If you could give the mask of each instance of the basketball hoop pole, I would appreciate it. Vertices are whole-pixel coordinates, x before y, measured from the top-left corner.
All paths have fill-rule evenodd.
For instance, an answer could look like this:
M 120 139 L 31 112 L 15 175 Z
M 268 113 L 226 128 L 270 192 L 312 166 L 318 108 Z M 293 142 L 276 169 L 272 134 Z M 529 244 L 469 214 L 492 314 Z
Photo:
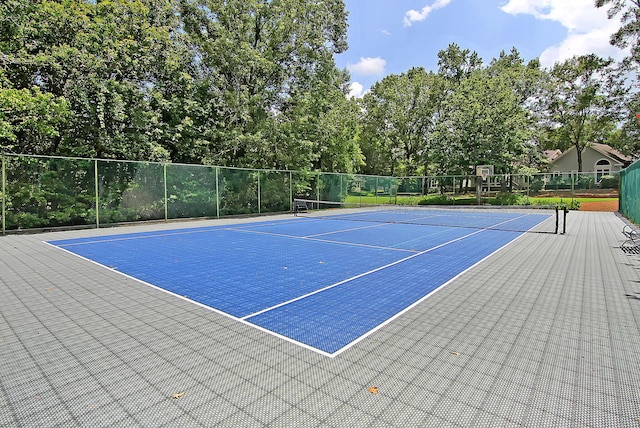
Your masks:
M 485 182 L 490 175 L 493 175 L 493 165 L 480 165 L 476 167 L 476 182 L 477 204 L 481 206 L 482 183 Z

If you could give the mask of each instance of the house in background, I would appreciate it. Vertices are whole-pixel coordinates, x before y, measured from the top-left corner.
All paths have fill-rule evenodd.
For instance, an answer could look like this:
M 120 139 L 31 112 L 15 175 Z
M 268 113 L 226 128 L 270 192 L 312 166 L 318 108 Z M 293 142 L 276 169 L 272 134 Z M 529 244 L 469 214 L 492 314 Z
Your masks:
M 544 160 L 545 158 L 548 163 L 554 162 L 553 161 L 561 155 L 562 155 L 562 151 L 558 149 L 554 149 L 556 150 L 545 150 L 543 153 Z
M 595 174 L 596 182 L 599 182 L 602 176 L 616 174 L 621 170 L 632 163 L 633 159 L 625 155 L 606 144 L 592 143 L 583 150 L 582 155 L 582 171 L 586 173 L 590 172 Z M 545 151 L 544 155 L 549 161 L 549 172 L 556 174 L 576 173 L 578 168 L 577 153 L 575 147 L 571 147 L 563 153 L 558 150 L 550 151 Z

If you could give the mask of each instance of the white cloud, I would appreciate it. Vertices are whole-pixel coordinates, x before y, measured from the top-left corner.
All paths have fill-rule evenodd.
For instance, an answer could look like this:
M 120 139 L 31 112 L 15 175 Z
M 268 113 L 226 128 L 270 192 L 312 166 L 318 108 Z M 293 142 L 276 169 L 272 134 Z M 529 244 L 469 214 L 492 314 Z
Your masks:
M 424 6 L 420 11 L 414 10 L 410 10 L 406 12 L 403 22 L 405 27 L 411 26 L 413 22 L 424 21 L 432 11 L 442 8 L 448 5 L 452 0 L 435 0 L 434 4 Z
M 510 0 L 500 9 L 506 13 L 514 15 L 521 14 L 531 15 L 540 20 L 548 20 L 557 22 L 567 29 L 567 37 L 559 43 L 544 50 L 540 56 L 541 66 L 550 68 L 554 63 L 566 60 L 574 56 L 594 53 L 600 56 L 620 59 L 625 56 L 624 52 L 610 45 L 609 38 L 619 27 L 619 20 L 607 18 L 607 8 L 595 8 L 593 0 Z
M 382 29 L 381 32 L 383 34 L 389 36 L 391 35 L 391 32 L 385 29 Z
M 609 38 L 613 31 L 604 29 L 596 29 L 584 34 L 571 34 L 563 41 L 559 44 L 545 49 L 540 56 L 540 62 L 543 67 L 550 67 L 554 64 L 565 60 L 577 55 L 581 55 L 593 53 L 605 58 L 610 57 L 619 60 L 627 55 L 619 49 L 610 45 Z
M 359 62 L 355 64 L 351 64 L 347 65 L 347 69 L 351 72 L 360 75 L 380 75 L 384 73 L 384 70 L 387 63 L 385 60 L 379 57 L 374 58 L 368 57 L 361 57 Z
M 350 98 L 362 98 L 364 95 L 364 89 L 363 85 L 358 82 L 352 82 L 350 85 L 350 90 L 348 96 Z

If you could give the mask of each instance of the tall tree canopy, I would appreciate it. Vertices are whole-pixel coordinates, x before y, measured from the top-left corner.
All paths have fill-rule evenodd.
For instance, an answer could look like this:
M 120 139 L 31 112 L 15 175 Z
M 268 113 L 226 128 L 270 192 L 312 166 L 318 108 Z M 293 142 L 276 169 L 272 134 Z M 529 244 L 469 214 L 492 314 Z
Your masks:
M 534 123 L 529 109 L 538 92 L 541 73 L 537 60 L 526 65 L 515 48 L 508 54 L 504 52 L 487 67 L 483 68 L 477 53 L 461 49 L 456 45 L 452 45 L 439 53 L 439 73 L 434 73 L 416 67 L 407 73 L 389 76 L 377 83 L 362 101 L 362 125 L 361 146 L 367 160 L 366 172 L 384 174 L 469 174 L 477 164 L 494 164 L 499 172 L 515 172 L 535 159 Z
M 596 7 L 608 7 L 608 14 L 610 19 L 618 18 L 621 24 L 620 28 L 612 35 L 610 40 L 611 44 L 623 49 L 629 49 L 631 55 L 623 61 L 622 65 L 628 69 L 631 73 L 635 73 L 636 84 L 629 89 L 625 105 L 626 111 L 621 127 L 612 133 L 612 144 L 625 153 L 638 157 L 640 156 L 640 126 L 636 115 L 640 113 L 640 96 L 638 92 L 640 87 L 640 76 L 637 71 L 640 64 L 640 0 L 596 0 Z
M 431 72 L 427 73 L 423 68 L 413 68 L 406 73 L 389 76 L 376 84 L 362 100 L 363 110 L 362 122 L 363 132 L 361 145 L 368 161 L 368 172 L 378 174 L 400 174 L 415 175 L 428 159 L 429 137 L 434 125 L 436 110 L 439 104 L 438 98 L 443 95 L 443 80 Z
M 637 64 L 640 63 L 640 0 L 595 0 L 595 5 L 599 8 L 608 6 L 608 14 L 610 19 L 619 16 L 621 24 L 620 28 L 612 35 L 610 40 L 612 45 L 619 47 L 623 49 L 630 48 L 631 54 L 631 60 Z
M 236 166 L 291 168 L 355 168 L 361 160 L 355 143 L 354 110 L 345 97 L 348 75 L 336 68 L 333 55 L 346 49 L 346 11 L 342 0 L 85 0 L 36 1 L 8 0 L 0 5 L 0 67 L 3 91 L 13 90 L 0 98 L 7 105 L 28 96 L 24 108 L 41 109 L 40 137 L 22 138 L 16 134 L 24 131 L 20 120 L 3 115 L 1 137 L 4 150 L 69 155 L 211 163 Z M 49 141 L 36 147 L 32 143 L 45 135 Z M 334 106 L 353 113 L 335 116 Z M 330 153 L 342 156 L 342 160 L 326 160 Z M 54 101 L 35 107 L 43 97 Z M 327 118 L 332 117 L 332 127 L 325 129 Z
M 73 0 L 57 1 L 30 1 L 7 4 L 11 29 L 2 44 L 5 76 L 17 90 L 38 87 L 41 91 L 66 100 L 72 113 L 59 136 L 49 147 L 41 147 L 41 152 L 71 155 L 143 159 L 166 158 L 159 136 L 153 126 L 159 119 L 149 104 L 154 87 L 180 55 L 172 38 L 177 31 L 178 23 L 170 12 L 160 18 L 162 7 L 169 8 L 168 4 L 156 4 L 154 10 L 144 2 L 123 0 L 88 2 Z
M 577 169 L 582 172 L 582 152 L 587 145 L 598 142 L 605 142 L 612 127 L 620 118 L 624 93 L 622 76 L 610 59 L 603 59 L 592 54 L 573 58 L 555 65 L 549 73 L 544 92 L 540 100 L 543 105 L 544 123 L 557 147 L 564 149 L 571 147 L 575 148 L 578 160 Z
M 349 73 L 336 67 L 335 55 L 347 49 L 347 17 L 344 0 L 5 0 L 0 3 L 0 151 L 209 164 L 245 167 L 334 171 L 400 175 L 469 173 L 475 164 L 494 164 L 498 172 L 518 172 L 537 163 L 541 149 L 576 147 L 579 151 L 592 142 L 608 142 L 630 153 L 638 153 L 636 112 L 640 105 L 636 92 L 621 93 L 619 70 L 610 61 L 591 56 L 578 57 L 544 71 L 537 60 L 526 63 L 515 48 L 484 64 L 477 53 L 452 43 L 437 54 L 437 71 L 427 71 L 419 67 L 383 78 L 360 100 L 348 98 Z M 611 43 L 632 49 L 631 63 L 639 64 L 639 1 L 596 0 L 596 7 L 609 7 L 610 17 L 620 16 L 623 25 Z M 624 101 L 626 118 L 619 115 Z
M 296 135 L 308 130 L 290 129 L 285 132 L 273 132 L 273 128 L 283 124 L 283 119 L 290 118 L 290 110 L 308 116 L 310 109 L 315 109 L 316 117 L 326 112 L 326 97 L 332 98 L 331 91 L 340 93 L 346 88 L 347 76 L 336 72 L 333 55 L 346 49 L 346 14 L 342 0 L 311 1 L 307 0 L 193 0 L 184 2 L 183 14 L 186 32 L 193 44 L 193 61 L 206 81 L 205 101 L 211 100 L 207 113 L 216 121 L 214 133 L 209 136 L 210 150 L 207 157 L 210 162 L 225 164 L 240 164 L 244 166 L 305 167 L 318 160 L 309 158 L 313 155 L 313 144 L 309 145 L 305 153 L 298 153 L 299 164 L 287 156 L 287 162 L 274 156 L 292 143 L 286 138 L 309 140 L 311 135 Z M 310 93 L 317 103 L 309 102 Z

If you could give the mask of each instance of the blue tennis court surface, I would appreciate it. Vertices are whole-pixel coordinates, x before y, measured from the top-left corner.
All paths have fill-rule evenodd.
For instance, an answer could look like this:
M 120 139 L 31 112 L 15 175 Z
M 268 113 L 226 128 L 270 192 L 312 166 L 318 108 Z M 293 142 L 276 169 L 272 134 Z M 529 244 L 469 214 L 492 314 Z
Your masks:
M 392 224 L 365 220 L 353 221 L 338 219 L 330 221 L 295 217 L 288 220 L 117 235 L 53 241 L 49 243 L 90 260 L 263 329 L 329 356 L 336 355 L 412 306 L 472 266 L 524 233 L 519 231 L 406 224 Z M 530 228 L 550 219 L 543 214 L 514 214 L 513 220 Z M 502 213 L 498 223 L 508 221 Z

